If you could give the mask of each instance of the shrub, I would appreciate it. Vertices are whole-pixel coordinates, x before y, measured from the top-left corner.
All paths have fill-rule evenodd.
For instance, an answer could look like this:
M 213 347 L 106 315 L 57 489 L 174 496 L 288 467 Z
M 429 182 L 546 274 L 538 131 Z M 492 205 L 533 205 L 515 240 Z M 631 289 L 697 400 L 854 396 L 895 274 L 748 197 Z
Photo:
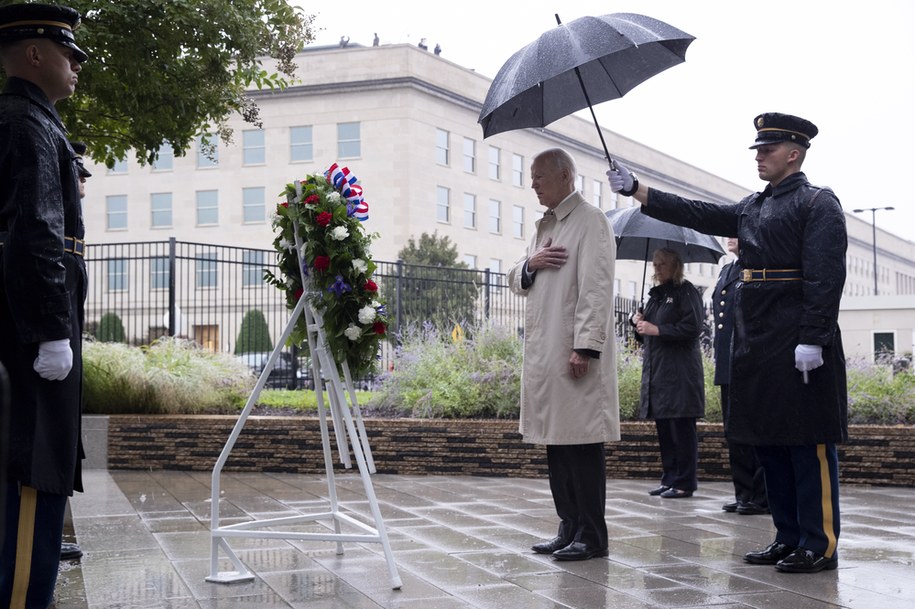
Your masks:
M 98 323 L 95 336 L 100 342 L 126 343 L 126 333 L 122 322 L 119 316 L 113 312 L 109 312 L 102 315 Z
M 271 352 L 273 349 L 273 344 L 269 334 L 269 328 L 263 313 L 258 309 L 252 309 L 247 312 L 243 318 L 237 339 L 234 354 L 238 355 L 246 353 L 258 353 Z
M 883 424 L 888 425 L 903 424 L 908 425 L 915 424 L 915 376 L 910 371 L 902 370 L 895 373 L 892 366 L 875 364 L 861 360 L 849 360 L 847 368 L 849 397 L 849 423 Z
M 134 347 L 118 343 L 106 343 L 90 339 L 85 340 L 83 348 L 85 411 L 91 414 L 133 413 L 156 414 L 170 414 L 237 410 L 237 404 L 245 402 L 256 380 L 245 364 L 227 354 L 213 353 L 204 350 L 191 341 L 166 337 L 144 347 Z

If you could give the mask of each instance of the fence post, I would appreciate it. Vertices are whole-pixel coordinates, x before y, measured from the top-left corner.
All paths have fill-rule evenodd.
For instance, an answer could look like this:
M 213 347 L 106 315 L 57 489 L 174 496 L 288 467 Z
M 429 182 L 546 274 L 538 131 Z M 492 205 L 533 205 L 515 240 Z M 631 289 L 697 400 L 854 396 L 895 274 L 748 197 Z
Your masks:
M 168 300 L 168 308 L 169 312 L 168 323 L 168 335 L 172 337 L 176 335 L 177 324 L 176 305 L 176 237 L 170 237 L 169 240 L 168 287 L 169 291 Z
M 491 272 L 488 266 L 484 271 L 484 321 L 490 320 L 491 294 Z
M 403 330 L 402 325 L 403 309 L 402 284 L 404 273 L 404 263 L 402 259 L 398 259 L 396 263 L 396 287 L 395 294 L 396 300 L 395 319 L 398 337 L 402 335 Z

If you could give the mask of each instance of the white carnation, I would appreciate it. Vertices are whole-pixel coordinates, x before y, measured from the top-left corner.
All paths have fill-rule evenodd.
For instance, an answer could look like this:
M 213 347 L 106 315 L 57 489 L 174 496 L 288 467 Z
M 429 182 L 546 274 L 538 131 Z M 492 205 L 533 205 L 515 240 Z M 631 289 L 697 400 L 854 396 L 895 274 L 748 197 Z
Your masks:
M 338 192 L 334 191 L 326 195 L 326 197 L 327 201 L 331 203 L 337 203 L 341 200 L 341 196 Z
M 349 340 L 354 341 L 358 340 L 362 334 L 362 329 L 352 323 L 344 330 L 344 334 Z
M 368 324 L 374 321 L 376 314 L 376 309 L 369 304 L 358 311 L 358 319 L 360 323 L 364 324 Z
M 353 269 L 358 273 L 364 273 L 367 269 L 367 264 L 365 260 L 361 259 L 354 259 L 352 262 Z
M 296 247 L 293 243 L 286 239 L 282 239 L 279 241 L 279 245 L 280 249 L 285 250 L 292 250 Z
M 334 240 L 341 241 L 345 239 L 350 235 L 346 227 L 338 226 L 330 231 L 330 235 Z

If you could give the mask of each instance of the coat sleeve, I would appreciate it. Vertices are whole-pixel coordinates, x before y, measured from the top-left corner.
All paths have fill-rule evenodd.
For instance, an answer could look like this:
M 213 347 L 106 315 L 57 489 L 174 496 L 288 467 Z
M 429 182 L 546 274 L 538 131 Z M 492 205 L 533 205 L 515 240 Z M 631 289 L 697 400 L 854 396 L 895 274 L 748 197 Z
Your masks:
M 641 207 L 641 213 L 659 220 L 693 229 L 701 233 L 718 236 L 736 237 L 738 229 L 739 211 L 738 205 L 722 205 L 703 201 L 691 200 L 669 193 L 649 188 L 648 204 Z
M 803 310 L 800 325 L 799 343 L 827 346 L 831 344 L 837 328 L 840 301 L 846 277 L 845 258 L 847 243 L 845 217 L 838 200 L 830 189 L 821 189 L 809 202 L 802 247 L 803 289 Z
M 612 320 L 614 312 L 613 293 L 613 285 L 615 268 L 616 246 L 614 235 L 609 220 L 601 213 L 587 216 L 578 247 L 578 260 L 577 271 L 578 297 L 575 308 L 574 319 L 573 349 L 585 349 L 602 352 L 608 337 L 608 320 Z
M 9 124 L 0 136 L 3 143 L 0 152 L 0 164 L 3 168 L 2 212 L 8 233 L 4 246 L 2 263 L 7 302 L 21 340 L 26 343 L 70 338 L 70 298 L 66 285 L 66 270 L 64 264 L 64 208 L 57 149 L 47 130 L 29 120 Z

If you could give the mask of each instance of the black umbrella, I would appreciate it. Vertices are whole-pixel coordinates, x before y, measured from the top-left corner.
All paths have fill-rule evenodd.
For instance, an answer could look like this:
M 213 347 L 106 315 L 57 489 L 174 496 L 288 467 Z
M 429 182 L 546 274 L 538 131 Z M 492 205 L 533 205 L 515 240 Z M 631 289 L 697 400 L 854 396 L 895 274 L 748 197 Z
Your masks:
M 582 17 L 547 31 L 536 40 L 515 53 L 501 68 L 490 87 L 479 118 L 485 137 L 511 130 L 533 127 L 542 127 L 586 107 L 590 109 L 608 160 L 610 156 L 591 104 L 621 97 L 642 82 L 668 68 L 684 61 L 686 49 L 695 38 L 661 21 L 640 14 L 618 13 L 596 17 Z
M 662 248 L 669 248 L 677 252 L 684 263 L 701 262 L 717 264 L 725 252 L 717 240 L 713 237 L 688 228 L 660 221 L 641 213 L 641 205 L 607 211 L 606 215 L 610 220 L 615 236 L 617 248 L 617 259 L 643 260 L 642 301 L 644 297 L 644 288 L 648 262 L 656 250 Z

